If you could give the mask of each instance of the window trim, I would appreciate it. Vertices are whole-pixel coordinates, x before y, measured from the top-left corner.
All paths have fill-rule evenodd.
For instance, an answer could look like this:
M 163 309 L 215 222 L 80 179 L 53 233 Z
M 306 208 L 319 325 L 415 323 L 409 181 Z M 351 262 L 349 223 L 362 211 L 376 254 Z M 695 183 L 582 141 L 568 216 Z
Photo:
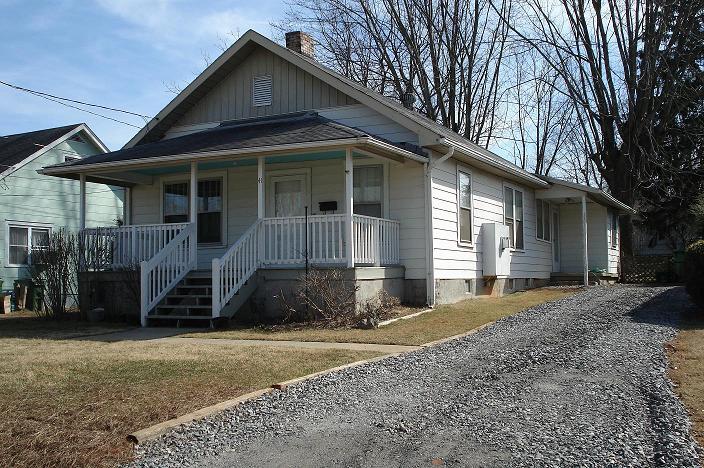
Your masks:
M 506 187 L 514 191 L 513 201 L 514 219 L 514 238 L 510 240 L 512 245 L 509 249 L 510 252 L 516 252 L 520 253 L 526 251 L 525 221 L 526 217 L 526 195 L 525 189 L 519 187 L 519 186 L 505 182 L 502 185 L 502 216 L 504 225 L 508 225 L 506 223 L 505 195 Z M 515 223 L 515 211 L 516 207 L 515 200 L 516 200 L 515 193 L 516 191 L 521 192 L 523 204 L 522 205 L 522 219 L 523 248 L 515 248 L 515 238 L 516 234 Z
M 5 247 L 5 267 L 10 268 L 22 268 L 31 266 L 31 228 L 44 229 L 48 229 L 50 237 L 53 230 L 53 224 L 48 223 L 32 222 L 13 220 L 6 220 L 5 227 L 5 240 L 6 238 Z M 14 264 L 10 263 L 10 228 L 28 228 L 28 246 L 30 257 L 30 263 L 26 264 Z
M 456 164 L 456 218 L 457 226 L 456 230 L 457 246 L 473 248 L 475 244 L 474 239 L 475 235 L 474 216 L 474 181 L 472 172 L 466 165 Z M 460 173 L 463 173 L 469 176 L 470 186 L 470 235 L 471 241 L 461 240 L 460 236 Z
M 227 170 L 219 170 L 217 171 L 198 171 L 198 182 L 202 181 L 220 179 L 222 184 L 222 215 L 221 242 L 217 243 L 204 243 L 198 242 L 198 248 L 217 248 L 229 245 L 228 234 L 228 205 Z M 182 183 L 186 183 L 189 187 L 189 204 L 188 213 L 190 217 L 190 177 L 186 174 L 176 174 L 178 175 L 162 176 L 160 179 L 160 184 L 159 223 L 164 224 L 164 204 L 165 184 Z M 190 223 L 190 219 L 188 219 L 187 223 Z
M 542 242 L 547 243 L 551 243 L 553 234 L 552 230 L 553 228 L 552 216 L 553 204 L 543 199 L 539 199 L 535 198 L 535 216 L 536 230 L 535 228 L 536 236 L 536 240 Z M 539 237 L 538 232 L 538 208 L 540 205 L 540 210 L 543 210 L 543 204 L 547 204 L 547 208 L 549 217 L 548 222 L 548 231 L 550 235 L 549 239 L 545 239 L 545 231 L 543 237 Z M 546 211 L 542 211 L 543 219 Z M 544 230 L 544 223 L 543 228 Z

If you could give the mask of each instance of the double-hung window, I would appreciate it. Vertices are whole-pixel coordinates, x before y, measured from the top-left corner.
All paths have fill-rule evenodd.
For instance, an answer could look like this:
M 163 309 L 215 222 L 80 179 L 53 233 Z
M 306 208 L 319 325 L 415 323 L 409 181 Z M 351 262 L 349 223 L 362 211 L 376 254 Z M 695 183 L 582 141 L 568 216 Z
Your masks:
M 458 241 L 461 243 L 472 243 L 473 238 L 472 217 L 472 195 L 471 176 L 469 172 L 458 169 L 457 174 L 457 192 L 458 214 Z
M 618 248 L 619 221 L 618 214 L 612 211 L 610 214 L 611 221 L 610 222 L 611 226 L 610 235 L 610 246 L 613 250 Z
M 198 243 L 213 244 L 222 242 L 223 224 L 223 185 L 221 179 L 198 180 L 198 195 L 197 199 L 198 211 Z M 186 223 L 189 219 L 190 199 L 189 182 L 173 182 L 164 184 L 163 217 L 165 223 Z
M 551 240 L 551 231 L 550 222 L 551 218 L 550 211 L 550 205 L 547 201 L 539 199 L 536 202 L 536 222 L 537 238 L 542 240 L 549 241 Z
M 354 205 L 353 210 L 354 214 L 365 215 L 379 218 L 383 217 L 383 165 L 366 165 L 354 167 L 353 172 L 353 193 Z
M 524 249 L 524 239 L 523 228 L 524 224 L 523 207 L 523 192 L 514 188 L 506 186 L 504 189 L 504 222 L 509 228 L 509 239 L 510 247 L 516 249 Z
M 16 224 L 8 224 L 8 264 L 11 265 L 23 266 L 32 264 L 32 254 L 47 248 L 49 243 L 50 231 L 50 227 Z

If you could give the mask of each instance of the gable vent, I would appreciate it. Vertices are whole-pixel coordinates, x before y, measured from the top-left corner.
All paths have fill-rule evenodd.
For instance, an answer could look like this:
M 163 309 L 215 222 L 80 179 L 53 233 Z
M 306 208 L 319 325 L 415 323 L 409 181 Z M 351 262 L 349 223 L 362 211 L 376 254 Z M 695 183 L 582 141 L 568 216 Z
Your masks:
M 272 78 L 270 75 L 254 76 L 252 91 L 252 101 L 254 107 L 272 105 Z

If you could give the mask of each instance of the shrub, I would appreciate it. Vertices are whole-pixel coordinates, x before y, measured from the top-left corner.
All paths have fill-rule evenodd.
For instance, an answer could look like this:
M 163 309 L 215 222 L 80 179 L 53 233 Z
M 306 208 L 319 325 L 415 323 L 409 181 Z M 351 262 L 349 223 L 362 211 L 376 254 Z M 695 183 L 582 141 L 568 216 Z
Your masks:
M 47 317 L 61 318 L 65 315 L 69 301 L 75 302 L 77 297 L 78 241 L 77 235 L 73 234 L 62 228 L 49 236 L 47 247 L 32 252 L 30 273 L 34 284 L 43 290 L 43 312 Z
M 699 240 L 690 245 L 685 252 L 684 267 L 684 276 L 687 291 L 695 304 L 704 309 L 704 240 Z

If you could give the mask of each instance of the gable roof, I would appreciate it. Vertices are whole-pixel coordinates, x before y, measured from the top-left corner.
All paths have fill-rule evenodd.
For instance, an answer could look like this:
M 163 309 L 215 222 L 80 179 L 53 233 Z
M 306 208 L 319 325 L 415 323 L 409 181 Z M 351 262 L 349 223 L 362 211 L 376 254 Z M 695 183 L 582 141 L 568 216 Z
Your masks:
M 228 74 L 257 46 L 263 47 L 351 97 L 404 126 L 414 131 L 427 134 L 433 145 L 454 147 L 467 156 L 483 164 L 497 169 L 538 187 L 548 186 L 543 180 L 493 153 L 477 145 L 458 134 L 410 109 L 406 109 L 403 105 L 355 82 L 327 67 L 312 58 L 295 52 L 274 42 L 252 30 L 248 30 L 180 93 L 126 144 L 126 148 L 157 140 L 220 81 Z
M 194 156 L 211 154 L 223 151 L 231 153 L 237 150 L 251 150 L 257 148 L 267 148 L 283 145 L 291 145 L 322 142 L 337 142 L 345 140 L 374 137 L 362 131 L 338 123 L 312 112 L 304 112 L 281 117 L 277 116 L 225 122 L 216 127 L 178 137 L 161 140 L 111 152 L 92 156 L 58 165 L 51 166 L 45 169 L 61 168 L 61 169 L 129 161 L 144 163 L 159 157 L 187 155 Z M 422 150 L 406 145 L 400 145 L 384 142 L 388 145 L 423 156 Z
M 85 132 L 96 146 L 103 151 L 108 151 L 105 146 L 84 123 L 64 126 L 11 135 L 0 136 L 0 176 L 5 176 L 13 172 L 72 136 L 81 131 Z

